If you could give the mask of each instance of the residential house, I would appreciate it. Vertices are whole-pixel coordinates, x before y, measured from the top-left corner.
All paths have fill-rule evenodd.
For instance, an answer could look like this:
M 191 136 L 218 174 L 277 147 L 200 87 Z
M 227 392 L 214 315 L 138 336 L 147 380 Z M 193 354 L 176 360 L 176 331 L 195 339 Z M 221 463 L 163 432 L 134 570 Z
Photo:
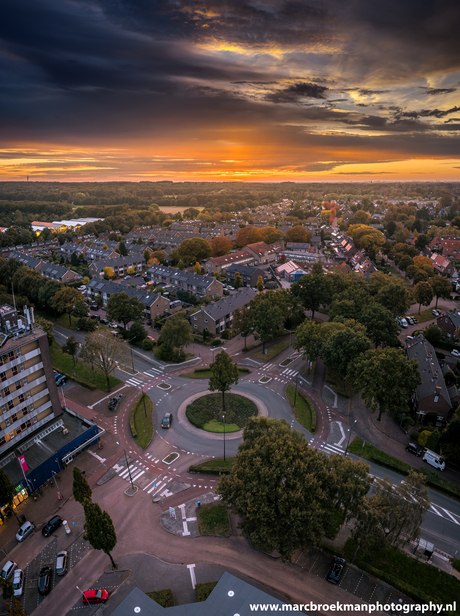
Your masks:
M 437 417 L 441 419 L 446 419 L 450 412 L 452 405 L 446 384 L 433 346 L 420 334 L 407 343 L 406 351 L 408 359 L 416 359 L 419 365 L 419 370 L 422 380 L 422 384 L 418 386 L 412 401 L 415 413 L 421 416 L 431 413 L 436 413 Z
M 455 269 L 451 262 L 447 259 L 441 255 L 436 253 L 432 253 L 431 258 L 432 264 L 435 272 L 442 275 L 452 276 L 455 270 Z
M 247 251 L 251 253 L 254 257 L 256 261 L 259 265 L 267 263 L 272 263 L 276 262 L 278 251 L 279 253 L 279 246 L 277 251 L 274 246 L 267 245 L 264 241 L 253 243 L 254 244 L 249 244 L 245 247 Z
M 88 247 L 84 254 L 84 258 L 87 262 L 104 260 L 107 259 L 117 259 L 120 255 L 114 250 L 109 248 L 105 249 L 101 247 Z
M 455 334 L 460 326 L 460 310 L 453 310 L 455 311 L 442 314 L 436 319 L 436 323 L 439 328 L 443 330 L 444 334 L 449 338 L 455 339 L 457 338 Z
M 52 263 L 45 263 L 40 269 L 40 274 L 45 277 L 49 279 L 54 280 L 65 283 L 70 283 L 80 281 L 83 277 L 78 273 L 59 265 L 56 265 Z
M 277 267 L 276 270 L 277 275 L 291 283 L 298 281 L 303 275 L 308 275 L 310 270 L 298 264 L 291 260 L 290 260 L 285 263 Z
M 45 264 L 41 259 L 25 255 L 19 252 L 14 251 L 10 253 L 9 258 L 14 259 L 29 268 L 36 271 L 40 271 L 40 268 Z
M 208 274 L 213 274 L 217 272 L 220 274 L 230 266 L 234 264 L 244 264 L 248 265 L 253 264 L 256 260 L 254 254 L 245 249 L 236 253 L 232 253 L 219 257 L 210 258 L 203 267 Z
M 235 282 L 236 273 L 240 273 L 244 287 L 256 287 L 257 281 L 260 275 L 264 281 L 267 277 L 266 272 L 258 267 L 236 264 L 232 264 L 225 270 L 226 280 L 227 284 L 233 285 Z
M 117 255 L 117 258 L 111 258 L 98 261 L 93 261 L 88 267 L 91 276 L 102 278 L 104 277 L 104 268 L 109 267 L 113 269 L 116 278 L 125 276 L 128 272 L 126 271 L 131 268 L 134 270 L 134 273 L 138 273 L 142 271 L 146 264 L 145 260 L 142 255 L 137 255 L 121 256 Z
M 111 296 L 118 293 L 125 292 L 129 298 L 136 297 L 145 307 L 145 313 L 147 317 L 153 320 L 157 317 L 162 316 L 170 312 L 170 300 L 159 293 L 154 293 L 146 289 L 135 288 L 128 286 L 124 286 L 112 281 L 103 281 L 96 279 L 92 279 L 86 286 L 86 293 L 89 300 L 94 301 L 99 295 L 102 299 L 103 305 L 106 306 Z
M 201 307 L 196 312 L 192 312 L 190 316 L 190 320 L 193 330 L 199 332 L 206 330 L 212 335 L 217 335 L 226 329 L 230 329 L 234 311 L 238 308 L 245 306 L 257 295 L 257 292 L 250 288 L 242 288 L 236 293 L 225 297 L 217 302 Z
M 70 259 L 73 253 L 75 253 L 77 257 L 83 256 L 83 259 L 85 254 L 89 248 L 84 244 L 80 244 L 72 242 L 65 242 L 60 248 L 60 254 L 66 258 L 66 259 Z
M 188 271 L 156 264 L 147 270 L 146 276 L 157 285 L 165 286 L 172 285 L 177 288 L 188 292 L 197 297 L 211 296 L 216 295 L 223 296 L 223 284 L 219 281 L 212 277 L 199 275 Z

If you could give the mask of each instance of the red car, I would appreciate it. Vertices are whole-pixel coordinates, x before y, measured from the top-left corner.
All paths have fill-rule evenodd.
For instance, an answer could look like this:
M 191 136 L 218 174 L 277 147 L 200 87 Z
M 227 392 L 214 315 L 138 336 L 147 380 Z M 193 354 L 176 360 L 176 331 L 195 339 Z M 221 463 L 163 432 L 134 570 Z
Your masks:
M 92 604 L 105 602 L 108 600 L 109 594 L 107 590 L 101 589 L 94 589 L 92 590 L 88 590 L 84 592 L 82 598 L 83 604 Z

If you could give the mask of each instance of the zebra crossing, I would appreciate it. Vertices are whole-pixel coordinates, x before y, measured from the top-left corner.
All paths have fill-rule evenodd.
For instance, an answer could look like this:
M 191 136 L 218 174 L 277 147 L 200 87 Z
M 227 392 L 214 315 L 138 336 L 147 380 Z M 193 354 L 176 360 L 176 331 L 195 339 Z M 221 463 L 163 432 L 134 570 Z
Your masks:
M 284 377 L 294 377 L 298 375 L 299 373 L 300 372 L 290 369 L 287 368 L 280 373 L 286 376 Z
M 321 451 L 325 451 L 329 453 L 342 454 L 342 456 L 345 452 L 345 449 L 341 447 L 336 444 L 332 444 L 325 442 L 324 442 L 322 446 L 320 448 Z
M 138 387 L 145 384 L 145 382 L 144 381 L 134 377 L 132 377 L 126 381 L 126 383 L 133 386 Z
M 152 378 L 155 378 L 164 374 L 158 369 L 151 367 L 149 370 L 142 372 L 146 375 Z

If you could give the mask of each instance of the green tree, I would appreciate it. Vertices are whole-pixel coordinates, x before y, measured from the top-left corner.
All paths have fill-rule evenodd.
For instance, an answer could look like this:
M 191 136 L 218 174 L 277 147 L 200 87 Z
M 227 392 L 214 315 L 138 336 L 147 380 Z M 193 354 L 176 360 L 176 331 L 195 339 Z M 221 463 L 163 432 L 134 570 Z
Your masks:
M 17 520 L 19 521 L 14 508 L 13 507 L 13 501 L 16 494 L 15 486 L 12 483 L 9 477 L 4 470 L 0 468 L 0 502 L 8 504 L 10 508 L 13 512 Z
M 125 331 L 127 324 L 133 321 L 138 321 L 144 317 L 145 309 L 144 304 L 140 303 L 137 297 L 129 298 L 126 292 L 119 292 L 111 295 L 107 305 L 107 319 L 123 323 Z
M 111 553 L 116 546 L 117 540 L 115 529 L 112 521 L 108 513 L 100 508 L 99 504 L 86 500 L 83 503 L 85 515 L 85 521 L 84 528 L 85 532 L 84 539 L 88 541 L 94 549 L 102 551 L 109 556 L 112 564 L 112 569 L 116 569 L 117 566 L 113 559 Z
M 291 292 L 294 296 L 299 298 L 305 309 L 311 311 L 313 320 L 316 311 L 321 307 L 330 303 L 332 294 L 330 282 L 322 270 L 320 272 L 302 276 L 299 280 L 291 285 Z
M 424 331 L 424 338 L 434 346 L 436 346 L 439 342 L 443 342 L 445 338 L 444 332 L 439 326 L 432 322 Z
M 413 295 L 415 300 L 419 303 L 419 314 L 421 309 L 421 305 L 429 306 L 434 296 L 433 289 L 430 283 L 422 281 L 417 284 L 413 291 Z
M 117 367 L 118 362 L 126 362 L 128 358 L 128 346 L 126 342 L 107 331 L 94 332 L 86 336 L 86 342 L 80 352 L 80 359 L 86 363 L 91 365 L 93 369 L 98 369 L 103 373 L 106 378 L 107 386 L 107 391 L 110 392 L 110 376 Z
M 399 260 L 398 265 L 399 269 L 405 272 L 411 266 L 413 266 L 413 259 L 408 255 L 403 255 L 401 259 Z
M 83 299 L 82 297 L 81 300 L 78 300 L 72 312 L 72 315 L 79 319 L 86 318 L 88 315 L 88 309 L 87 305 Z
M 323 359 L 325 364 L 329 367 L 334 369 L 343 380 L 347 378 L 349 366 L 356 358 L 367 351 L 370 347 L 370 342 L 365 334 L 350 327 L 346 327 L 345 329 L 338 331 L 329 338 L 323 346 Z
M 263 277 L 260 275 L 257 280 L 256 287 L 260 294 L 262 292 L 264 288 L 264 284 Z
M 368 336 L 376 347 L 380 346 L 395 346 L 399 343 L 397 337 L 399 330 L 397 323 L 390 311 L 380 304 L 376 302 L 372 302 L 363 308 L 358 317 L 359 322 L 363 324 L 366 328 Z
M 354 462 L 350 457 L 334 454 L 329 457 L 330 472 L 327 483 L 327 494 L 329 501 L 329 511 L 333 511 L 338 508 L 342 509 L 345 515 L 345 520 L 349 520 L 355 518 L 358 513 L 362 502 L 368 492 L 372 482 L 369 472 L 370 468 L 369 465 L 361 461 Z
M 287 422 L 265 417 L 249 419 L 244 430 L 243 439 L 229 474 L 221 478 L 217 492 L 230 507 L 232 512 L 240 517 L 239 527 L 254 543 L 262 545 L 266 551 L 278 550 L 283 560 L 289 560 L 295 551 L 308 545 L 316 545 L 324 533 L 327 519 L 326 504 L 327 500 L 323 488 L 325 483 L 326 471 L 323 454 L 314 449 L 310 448 L 304 436 L 296 430 L 292 431 Z
M 191 239 L 185 239 L 181 244 L 178 250 L 179 255 L 182 260 L 187 263 L 192 263 L 209 258 L 212 254 L 212 249 L 210 243 L 201 238 L 193 238 Z
M 294 344 L 294 348 L 303 352 L 303 357 L 312 362 L 317 360 L 322 354 L 323 337 L 321 334 L 321 326 L 311 319 L 306 319 L 297 329 Z
M 76 289 L 71 287 L 65 286 L 57 291 L 53 297 L 52 302 L 52 307 L 59 313 L 68 313 L 69 317 L 69 324 L 71 327 L 71 313 L 77 304 L 82 301 L 82 294 Z
M 439 275 L 435 275 L 430 281 L 431 286 L 435 297 L 436 297 L 436 309 L 438 304 L 438 300 L 440 297 L 447 300 L 450 299 L 452 291 L 452 285 L 446 277 Z
M 233 312 L 233 316 L 231 324 L 232 329 L 235 333 L 240 334 L 244 337 L 244 349 L 246 349 L 246 339 L 250 332 L 250 327 L 249 322 L 250 312 L 248 306 L 243 306 L 242 308 L 238 308 Z
M 143 253 L 143 257 L 146 262 L 148 262 L 151 256 L 150 250 L 146 249 L 145 249 Z
M 131 326 L 129 330 L 128 338 L 130 343 L 135 343 L 139 345 L 147 336 L 147 332 L 143 325 L 139 322 L 134 322 Z
M 282 326 L 287 316 L 287 305 L 276 302 L 275 292 L 271 291 L 260 294 L 250 301 L 249 308 L 249 327 L 254 329 L 253 335 L 256 340 L 261 340 L 263 344 L 263 352 L 265 352 L 265 344 L 274 337 L 277 332 Z
M 235 279 L 233 285 L 235 289 L 238 289 L 243 286 L 243 280 L 241 274 L 238 272 L 236 272 L 235 275 Z
M 369 350 L 355 360 L 350 366 L 348 376 L 352 380 L 355 390 L 360 392 L 365 403 L 374 412 L 379 409 L 378 421 L 380 421 L 382 413 L 387 413 L 391 416 L 400 415 L 408 411 L 408 403 L 417 387 L 422 383 L 417 360 L 408 360 L 401 349 L 389 348 Z
M 193 335 L 191 325 L 184 317 L 183 311 L 177 313 L 171 318 L 167 320 L 161 330 L 158 342 L 160 344 L 169 344 L 174 349 L 178 349 L 179 355 L 183 346 L 187 346 L 193 342 Z
M 225 416 L 225 392 L 230 390 L 232 384 L 238 384 L 239 373 L 237 364 L 233 363 L 229 355 L 225 351 L 221 351 L 216 357 L 214 362 L 210 364 L 211 376 L 209 380 L 209 385 L 208 389 L 211 391 L 220 391 L 222 394 L 222 403 L 223 413 Z
M 424 484 L 425 480 L 421 473 L 411 470 L 405 481 L 395 485 L 388 479 L 377 479 L 374 483 L 373 488 L 374 494 L 361 502 L 361 506 L 356 518 L 355 525 L 352 532 L 353 538 L 358 541 L 364 552 L 373 549 L 379 549 L 386 545 L 392 545 L 396 546 L 412 541 L 418 537 L 421 524 L 430 505 L 429 495 Z
M 83 505 L 86 500 L 91 500 L 92 495 L 92 491 L 86 479 L 78 467 L 74 466 L 73 469 L 73 495 L 75 500 Z
M 445 458 L 455 464 L 460 465 L 460 417 L 454 417 L 447 426 L 447 427 L 442 433 L 439 440 L 440 451 Z
M 127 256 L 128 254 L 128 252 L 125 244 L 124 241 L 120 241 L 118 248 L 121 256 Z
M 405 315 L 410 305 L 408 294 L 408 292 L 403 284 L 401 283 L 392 282 L 379 290 L 375 300 L 389 310 L 390 310 L 394 317 Z
M 48 343 L 50 347 L 54 343 L 53 322 L 49 321 L 42 317 L 34 316 L 35 324 L 47 334 Z
M 73 360 L 74 366 L 76 362 L 76 358 L 80 344 L 73 334 L 67 338 L 66 343 L 62 347 L 62 352 L 71 355 Z

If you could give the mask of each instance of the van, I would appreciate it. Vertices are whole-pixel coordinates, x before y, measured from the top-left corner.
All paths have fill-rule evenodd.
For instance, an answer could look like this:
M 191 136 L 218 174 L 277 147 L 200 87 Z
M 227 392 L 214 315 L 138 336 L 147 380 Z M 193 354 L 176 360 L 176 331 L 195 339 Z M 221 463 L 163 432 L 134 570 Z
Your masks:
M 438 454 L 432 451 L 427 449 L 423 457 L 423 460 L 435 468 L 441 471 L 445 470 L 445 463 L 442 457 Z

